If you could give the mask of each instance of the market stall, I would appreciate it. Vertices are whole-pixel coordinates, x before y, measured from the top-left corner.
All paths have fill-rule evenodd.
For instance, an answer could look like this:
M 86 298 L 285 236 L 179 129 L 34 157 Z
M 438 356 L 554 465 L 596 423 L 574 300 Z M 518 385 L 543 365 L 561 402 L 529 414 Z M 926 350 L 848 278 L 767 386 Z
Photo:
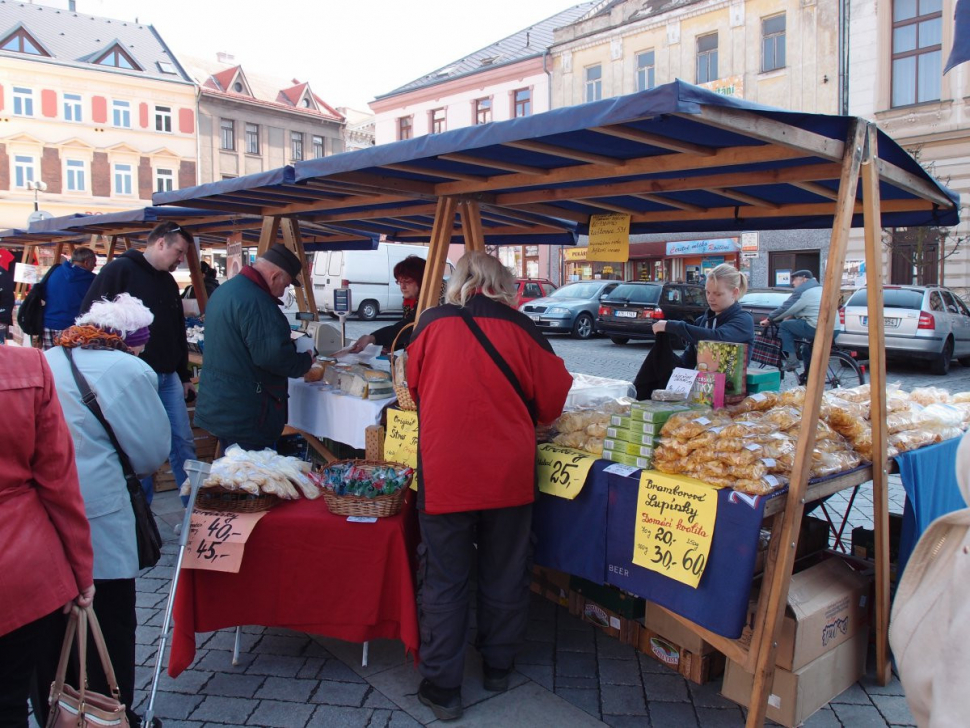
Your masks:
M 535 117 L 453 131 L 327 158 L 310 160 L 271 173 L 156 195 L 154 203 L 247 210 L 274 220 L 297 215 L 301 220 L 365 224 L 391 234 L 419 226 L 430 232 L 429 276 L 436 281 L 442 274 L 447 248 L 459 226 L 467 248 L 481 249 L 485 227 L 506 226 L 540 215 L 576 222 L 587 233 L 593 215 L 610 212 L 628 216 L 629 233 L 817 228 L 832 229 L 818 332 L 832 330 L 850 227 L 865 227 L 867 269 L 873 280 L 882 280 L 881 227 L 956 224 L 956 196 L 935 182 L 901 147 L 866 120 L 783 111 L 728 98 L 678 81 L 643 93 L 552 111 Z M 809 496 L 808 482 L 822 398 L 824 367 L 832 344 L 824 333 L 815 342 L 801 428 L 783 508 L 776 517 L 750 644 L 741 644 L 710 633 L 685 619 L 686 623 L 754 673 L 748 724 L 762 725 L 774 672 L 776 640 L 791 579 L 797 530 Z M 889 611 L 886 405 L 882 289 L 874 289 L 868 300 L 871 337 L 873 494 L 876 541 L 876 595 L 877 671 L 881 682 L 889 681 L 888 622 Z M 435 286 L 424 286 L 418 311 L 435 303 Z

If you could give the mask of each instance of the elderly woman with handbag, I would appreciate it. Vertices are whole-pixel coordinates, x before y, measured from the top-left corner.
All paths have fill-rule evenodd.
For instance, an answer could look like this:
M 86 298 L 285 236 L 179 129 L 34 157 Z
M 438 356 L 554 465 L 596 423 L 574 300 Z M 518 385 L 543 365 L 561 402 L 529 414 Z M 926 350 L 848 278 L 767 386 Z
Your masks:
M 151 474 L 167 459 L 170 448 L 170 424 L 157 391 L 157 374 L 137 356 L 148 341 L 152 312 L 138 299 L 122 293 L 112 301 L 99 300 L 69 328 L 63 331 L 56 347 L 46 352 L 71 435 L 77 444 L 76 463 L 94 550 L 94 576 L 97 589 L 93 607 L 101 626 L 131 726 L 141 725 L 131 708 L 134 694 L 135 663 L 136 599 L 135 579 L 139 572 L 139 547 L 136 536 L 136 519 L 128 480 Z M 90 688 L 107 694 L 107 682 L 96 654 L 90 654 L 88 665 Z M 106 426 L 93 409 L 83 401 L 83 389 L 91 390 Z M 123 457 L 129 461 L 135 475 L 126 479 Z M 39 685 L 48 685 L 50 680 L 38 679 Z
M 25 728 L 28 724 L 28 696 L 35 663 L 51 632 L 59 622 L 59 612 L 73 603 L 89 606 L 94 595 L 90 532 L 79 490 L 72 439 L 61 410 L 50 369 L 39 349 L 0 346 L 0 439 L 6 444 L 0 476 L 0 665 L 0 727 Z
M 462 256 L 450 281 L 445 304 L 423 312 L 408 347 L 407 380 L 419 417 L 418 513 L 423 543 L 419 553 L 422 578 L 420 667 L 423 677 L 418 696 L 442 720 L 456 719 L 462 715 L 461 690 L 468 624 L 468 589 L 473 562 L 477 560 L 477 647 L 483 658 L 484 688 L 504 692 L 527 626 L 532 545 L 531 519 L 536 490 L 536 422 L 548 423 L 560 415 L 573 380 L 562 362 L 529 318 L 516 310 L 513 275 L 495 258 L 479 251 Z

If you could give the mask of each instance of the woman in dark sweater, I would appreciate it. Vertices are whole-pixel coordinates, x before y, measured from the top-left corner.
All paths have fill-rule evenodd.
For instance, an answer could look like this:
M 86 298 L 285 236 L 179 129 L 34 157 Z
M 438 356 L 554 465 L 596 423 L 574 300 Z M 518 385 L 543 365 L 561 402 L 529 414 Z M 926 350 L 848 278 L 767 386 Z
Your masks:
M 407 325 L 415 321 L 418 296 L 423 279 L 426 263 L 425 259 L 415 256 L 408 256 L 395 265 L 393 274 L 403 296 L 403 318 L 392 325 L 381 328 L 370 334 L 361 336 L 350 349 L 350 353 L 357 353 L 363 350 L 367 345 L 375 343 L 380 345 L 386 350 L 390 349 L 399 332 Z M 405 348 L 409 344 L 411 331 L 402 334 L 397 343 L 397 349 Z

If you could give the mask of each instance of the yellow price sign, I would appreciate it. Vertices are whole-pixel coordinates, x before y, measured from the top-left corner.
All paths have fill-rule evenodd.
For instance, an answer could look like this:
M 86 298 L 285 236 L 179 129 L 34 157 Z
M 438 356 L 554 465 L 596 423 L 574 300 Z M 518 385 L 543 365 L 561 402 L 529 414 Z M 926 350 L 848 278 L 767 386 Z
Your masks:
M 682 476 L 671 476 L 653 470 L 641 472 L 638 497 L 637 518 L 635 528 L 633 562 L 641 567 L 657 572 L 695 588 L 699 583 L 707 563 L 715 525 L 718 499 L 717 488 L 695 479 Z
M 386 460 L 401 463 L 416 469 L 418 458 L 418 416 L 416 411 L 406 411 L 388 407 L 384 447 L 384 456 Z M 418 484 L 417 473 L 412 481 L 411 489 L 416 491 Z
M 629 260 L 629 244 L 630 214 L 614 214 L 591 215 L 589 226 L 589 242 L 586 259 L 590 261 L 625 262 Z
M 543 443 L 537 447 L 537 467 L 538 485 L 541 492 L 572 500 L 579 494 L 585 483 L 589 472 L 596 458 L 589 454 L 579 450 L 547 443 Z

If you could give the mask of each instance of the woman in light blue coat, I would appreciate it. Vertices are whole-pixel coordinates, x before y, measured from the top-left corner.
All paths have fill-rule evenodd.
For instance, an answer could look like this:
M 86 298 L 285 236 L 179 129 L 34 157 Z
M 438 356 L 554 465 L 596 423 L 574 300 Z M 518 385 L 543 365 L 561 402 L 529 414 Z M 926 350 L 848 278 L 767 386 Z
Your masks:
M 157 375 L 137 355 L 148 341 L 148 327 L 154 316 L 138 299 L 122 293 L 113 301 L 95 302 L 87 313 L 77 319 L 76 325 L 63 331 L 58 346 L 44 353 L 54 375 L 57 392 L 74 442 L 76 463 L 94 550 L 94 578 L 97 589 L 94 604 L 132 726 L 140 726 L 140 719 L 131 711 L 134 687 L 136 613 L 135 608 L 135 579 L 139 573 L 134 514 L 119 457 L 104 427 L 82 401 L 65 349 L 70 349 L 74 362 L 92 390 L 119 443 L 139 476 L 151 475 L 167 459 L 170 448 L 170 424 L 157 391 Z M 96 656 L 89 668 L 91 688 L 100 692 L 107 691 Z M 49 684 L 39 675 L 38 685 Z

